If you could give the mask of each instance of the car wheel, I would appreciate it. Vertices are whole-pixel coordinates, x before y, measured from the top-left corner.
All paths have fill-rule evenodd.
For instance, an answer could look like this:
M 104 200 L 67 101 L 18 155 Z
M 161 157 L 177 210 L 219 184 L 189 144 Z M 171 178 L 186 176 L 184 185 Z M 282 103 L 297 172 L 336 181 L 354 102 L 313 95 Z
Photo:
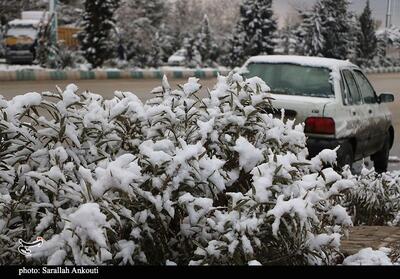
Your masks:
M 343 167 L 347 165 L 349 165 L 351 168 L 354 161 L 354 153 L 353 148 L 350 142 L 346 142 L 342 143 L 337 153 L 337 157 L 338 167 L 342 168 Z
M 376 172 L 381 173 L 386 172 L 388 167 L 390 148 L 390 138 L 388 134 L 385 138 L 385 142 L 383 148 L 371 157 L 371 158 L 374 163 L 374 165 Z

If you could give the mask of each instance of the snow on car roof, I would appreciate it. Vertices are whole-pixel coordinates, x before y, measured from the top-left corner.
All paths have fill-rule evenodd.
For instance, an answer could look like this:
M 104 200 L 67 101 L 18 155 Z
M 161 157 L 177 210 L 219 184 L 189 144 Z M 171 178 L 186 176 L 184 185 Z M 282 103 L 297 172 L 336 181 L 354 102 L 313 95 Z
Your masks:
M 16 19 L 11 21 L 10 20 L 9 25 L 36 25 L 40 23 L 40 21 L 39 20 L 31 19 Z
M 328 58 L 314 57 L 302 56 L 280 55 L 267 55 L 263 56 L 255 56 L 250 58 L 245 64 L 252 63 L 285 63 L 296 64 L 306 66 L 330 68 L 328 69 L 337 70 L 338 68 L 349 67 L 356 67 L 354 64 L 348 61 L 341 60 Z

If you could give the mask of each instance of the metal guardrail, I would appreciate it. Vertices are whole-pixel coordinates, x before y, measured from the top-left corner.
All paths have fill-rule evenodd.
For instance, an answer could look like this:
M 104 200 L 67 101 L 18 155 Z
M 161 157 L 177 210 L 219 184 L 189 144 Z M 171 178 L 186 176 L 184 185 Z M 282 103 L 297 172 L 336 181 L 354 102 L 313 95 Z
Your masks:
M 91 71 L 73 70 L 52 70 L 30 69 L 22 69 L 24 70 L 7 71 L 0 71 L 0 81 L 24 81 L 47 80 L 93 80 L 116 79 L 160 79 L 165 75 L 169 78 L 174 78 L 174 79 L 194 77 L 203 78 L 213 78 L 218 76 L 218 74 L 226 75 L 230 70 L 210 69 L 164 70 L 117 70 L 95 70 Z

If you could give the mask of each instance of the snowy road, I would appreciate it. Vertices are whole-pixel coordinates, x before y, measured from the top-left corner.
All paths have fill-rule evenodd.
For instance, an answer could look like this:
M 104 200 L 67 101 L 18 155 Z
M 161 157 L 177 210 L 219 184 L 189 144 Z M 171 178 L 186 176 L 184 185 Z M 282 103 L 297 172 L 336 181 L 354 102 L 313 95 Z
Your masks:
M 158 80 L 144 79 L 142 80 L 81 80 L 75 83 L 83 90 L 89 90 L 102 95 L 107 98 L 112 98 L 114 90 L 128 91 L 135 92 L 143 101 L 151 97 L 150 90 L 162 84 Z M 389 105 L 393 115 L 393 122 L 395 126 L 396 137 L 393 149 L 391 151 L 391 156 L 395 156 L 400 157 L 400 74 L 376 74 L 368 75 L 377 92 L 391 92 L 395 94 L 396 101 Z M 0 82 L 0 94 L 9 99 L 16 95 L 34 91 L 39 92 L 55 90 L 55 83 L 62 88 L 69 84 L 69 81 L 45 81 L 3 82 Z M 204 88 L 212 88 L 215 83 L 215 79 L 206 79 L 201 81 Z M 186 80 L 170 80 L 171 87 L 179 84 L 184 84 Z M 400 169 L 400 162 L 390 164 L 390 169 Z

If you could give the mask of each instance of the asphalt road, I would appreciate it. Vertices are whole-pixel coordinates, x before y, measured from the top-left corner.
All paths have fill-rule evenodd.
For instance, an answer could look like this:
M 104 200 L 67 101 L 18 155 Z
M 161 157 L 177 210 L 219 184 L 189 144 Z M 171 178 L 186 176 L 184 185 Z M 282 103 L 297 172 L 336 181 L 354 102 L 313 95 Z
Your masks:
M 11 99 L 13 96 L 29 92 L 35 92 L 54 91 L 57 84 L 61 89 L 70 83 L 75 83 L 83 91 L 88 90 L 102 95 L 106 98 L 112 98 L 113 94 L 115 90 L 134 92 L 141 100 L 146 100 L 152 96 L 149 92 L 154 88 L 161 85 L 161 80 L 144 79 L 142 80 L 90 80 L 68 81 L 24 81 L 0 82 L 0 95 L 7 99 Z M 369 78 L 378 93 L 388 92 L 395 94 L 395 102 L 388 105 L 392 113 L 394 126 L 396 135 L 394 145 L 391 151 L 391 156 L 395 156 L 400 158 L 400 73 L 396 74 L 377 74 L 369 75 Z M 204 88 L 212 88 L 215 83 L 216 79 L 205 79 L 200 82 Z M 170 80 L 171 86 L 175 88 L 177 84 L 183 84 L 187 81 L 182 79 L 180 80 Z M 400 163 L 390 163 L 390 170 L 400 170 Z

